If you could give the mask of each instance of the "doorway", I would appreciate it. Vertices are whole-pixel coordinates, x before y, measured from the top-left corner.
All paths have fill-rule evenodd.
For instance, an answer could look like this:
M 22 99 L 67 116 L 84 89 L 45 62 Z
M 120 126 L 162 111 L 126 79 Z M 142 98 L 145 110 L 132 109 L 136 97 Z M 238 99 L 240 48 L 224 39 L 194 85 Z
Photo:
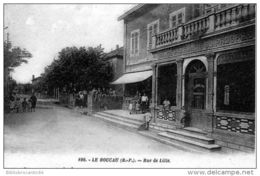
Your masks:
M 201 129 L 205 129 L 207 125 L 207 120 L 205 114 L 204 116 L 204 112 L 206 104 L 206 82 L 207 74 L 205 65 L 199 60 L 192 60 L 194 61 L 190 62 L 186 69 L 185 74 L 185 108 L 187 116 L 187 118 L 185 126 L 193 127 Z

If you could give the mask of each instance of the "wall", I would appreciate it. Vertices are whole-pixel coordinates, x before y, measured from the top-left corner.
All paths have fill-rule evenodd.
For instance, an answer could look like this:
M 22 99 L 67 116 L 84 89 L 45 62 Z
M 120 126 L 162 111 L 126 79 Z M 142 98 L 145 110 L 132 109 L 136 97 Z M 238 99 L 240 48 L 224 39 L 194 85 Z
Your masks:
M 152 22 L 159 19 L 159 31 L 163 31 L 168 29 L 169 27 L 169 14 L 175 11 L 184 7 L 186 8 L 185 20 L 186 22 L 193 18 L 194 5 L 186 4 L 164 4 L 160 5 L 152 6 L 150 8 L 146 9 L 145 8 L 145 12 L 137 13 L 134 15 L 125 20 L 126 28 L 126 47 L 125 45 L 126 53 L 126 71 L 134 71 L 139 68 L 132 69 L 128 69 L 129 65 L 133 65 L 140 64 L 146 62 L 152 61 L 153 59 L 152 54 L 147 51 L 147 25 Z M 136 30 L 136 29 L 140 29 L 139 56 L 130 57 L 130 39 L 131 31 Z M 151 65 L 151 62 L 141 66 L 143 68 Z M 139 66 L 134 66 L 134 67 L 138 67 Z

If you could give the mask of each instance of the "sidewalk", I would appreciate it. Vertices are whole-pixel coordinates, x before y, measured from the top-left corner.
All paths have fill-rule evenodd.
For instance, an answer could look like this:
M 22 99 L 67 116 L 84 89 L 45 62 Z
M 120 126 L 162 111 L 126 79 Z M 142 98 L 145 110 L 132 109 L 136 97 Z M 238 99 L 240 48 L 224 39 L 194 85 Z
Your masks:
M 114 114 L 118 114 L 118 115 L 134 119 L 135 120 L 139 120 L 143 121 L 144 119 L 144 114 L 130 114 L 130 112 L 126 110 L 107 110 L 103 112 L 105 112 Z

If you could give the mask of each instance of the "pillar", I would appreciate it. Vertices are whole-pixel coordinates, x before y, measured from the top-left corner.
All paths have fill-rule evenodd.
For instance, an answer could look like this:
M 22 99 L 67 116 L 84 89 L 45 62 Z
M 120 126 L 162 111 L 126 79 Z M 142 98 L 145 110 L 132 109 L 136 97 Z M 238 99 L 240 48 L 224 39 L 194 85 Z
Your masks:
M 177 60 L 177 85 L 176 96 L 177 94 L 176 99 L 176 104 L 178 109 L 181 109 L 182 107 L 182 80 L 183 64 L 183 60 L 181 59 L 179 60 Z
M 177 41 L 181 41 L 182 40 L 183 32 L 183 25 L 181 25 L 176 29 L 178 30 L 177 33 Z
M 206 96 L 208 96 L 207 100 L 206 109 L 210 111 L 213 111 L 213 106 L 214 90 L 214 59 L 215 55 L 214 53 L 210 53 L 206 55 L 208 63 L 208 82 L 207 89 L 208 95 Z
M 207 125 L 205 130 L 208 132 L 212 132 L 213 131 L 214 113 L 214 95 L 215 97 L 214 88 L 215 90 L 214 85 L 214 69 L 215 71 L 214 67 L 215 53 L 210 53 L 206 54 L 206 55 L 208 63 L 208 68 L 207 85 L 207 92 L 206 97 L 207 95 L 206 109 Z
M 177 81 L 176 98 L 176 107 L 177 105 L 176 112 L 176 124 L 175 122 L 176 128 L 182 128 L 184 127 L 183 120 L 181 119 L 185 118 L 185 110 L 183 108 L 183 96 L 184 98 L 183 91 L 183 73 L 183 59 L 179 59 L 178 61 L 177 59 Z
M 155 64 L 153 65 L 152 66 L 153 73 L 152 78 L 152 98 L 151 111 L 153 119 L 153 122 L 157 121 L 156 120 L 156 108 L 155 110 L 157 103 L 157 85 L 156 87 L 157 83 L 157 65 Z

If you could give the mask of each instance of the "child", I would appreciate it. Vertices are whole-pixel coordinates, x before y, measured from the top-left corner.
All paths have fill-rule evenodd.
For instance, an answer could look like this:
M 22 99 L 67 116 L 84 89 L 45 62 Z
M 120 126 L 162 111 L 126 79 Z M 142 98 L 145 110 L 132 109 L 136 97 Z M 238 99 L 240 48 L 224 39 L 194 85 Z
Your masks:
M 16 111 L 16 113 L 19 113 L 21 103 L 20 105 L 20 98 L 16 98 L 14 108 Z
M 23 112 L 26 112 L 28 104 L 26 100 L 26 99 L 25 97 L 22 103 L 22 106 Z

